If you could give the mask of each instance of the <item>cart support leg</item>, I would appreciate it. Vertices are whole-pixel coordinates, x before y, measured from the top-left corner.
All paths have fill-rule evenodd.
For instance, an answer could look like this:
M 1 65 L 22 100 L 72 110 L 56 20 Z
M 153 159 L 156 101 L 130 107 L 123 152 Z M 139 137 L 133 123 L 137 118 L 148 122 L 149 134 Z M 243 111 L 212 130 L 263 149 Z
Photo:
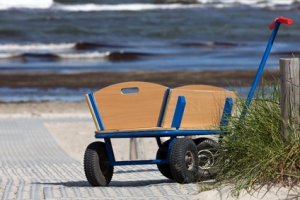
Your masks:
M 109 163 L 115 163 L 115 158 L 111 142 L 111 139 L 109 138 L 104 138 L 106 147 L 107 155 L 108 153 Z

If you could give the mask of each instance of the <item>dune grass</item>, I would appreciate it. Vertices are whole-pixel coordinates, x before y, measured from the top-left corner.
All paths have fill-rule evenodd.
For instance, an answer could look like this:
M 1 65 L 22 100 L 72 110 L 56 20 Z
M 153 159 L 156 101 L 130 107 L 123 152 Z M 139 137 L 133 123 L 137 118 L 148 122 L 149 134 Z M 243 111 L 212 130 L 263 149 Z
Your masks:
M 238 114 L 230 119 L 230 125 L 224 129 L 225 133 L 223 137 L 219 153 L 217 156 L 220 163 L 220 169 L 218 174 L 216 180 L 225 184 L 229 184 L 233 185 L 232 192 L 233 195 L 239 195 L 240 190 L 244 189 L 251 193 L 263 186 L 271 187 L 277 185 L 290 187 L 299 183 L 300 177 L 300 140 L 298 136 L 298 130 L 293 126 L 288 126 L 289 138 L 285 138 L 281 132 L 281 125 L 282 121 L 280 113 L 280 97 L 279 84 L 262 84 L 267 86 L 262 86 L 257 92 L 249 107 L 246 115 L 243 120 L 240 120 L 240 115 Z M 236 111 L 240 113 L 244 105 L 244 98 L 238 98 Z

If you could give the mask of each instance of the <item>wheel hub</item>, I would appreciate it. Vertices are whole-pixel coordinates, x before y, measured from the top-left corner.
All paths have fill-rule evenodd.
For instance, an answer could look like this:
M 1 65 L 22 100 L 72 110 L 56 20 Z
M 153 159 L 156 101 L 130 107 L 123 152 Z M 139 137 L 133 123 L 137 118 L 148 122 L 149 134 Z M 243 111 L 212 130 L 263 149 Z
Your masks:
M 194 163 L 194 159 L 193 155 L 191 151 L 187 151 L 185 157 L 185 163 L 188 170 L 192 170 L 193 168 Z
M 199 167 L 203 169 L 207 169 L 213 166 L 215 162 L 214 156 L 212 152 L 208 150 L 202 150 L 198 152 Z

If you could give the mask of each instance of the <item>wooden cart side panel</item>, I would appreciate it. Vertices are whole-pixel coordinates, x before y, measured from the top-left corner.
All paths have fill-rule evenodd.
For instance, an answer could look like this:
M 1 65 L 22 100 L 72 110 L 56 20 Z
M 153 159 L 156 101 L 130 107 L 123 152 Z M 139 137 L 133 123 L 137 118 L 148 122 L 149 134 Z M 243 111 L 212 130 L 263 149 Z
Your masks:
M 163 122 L 162 127 L 166 128 L 171 126 L 174 113 L 178 97 L 179 96 L 184 96 L 186 100 L 186 104 L 180 128 L 183 129 L 197 129 L 197 127 L 200 129 L 211 129 L 220 125 L 220 123 L 225 103 L 227 97 L 231 97 L 235 102 L 236 96 L 235 92 L 225 91 L 214 91 L 204 90 L 200 91 L 196 90 L 188 90 L 174 89 L 170 91 L 170 95 L 168 100 Z
M 115 84 L 102 89 L 94 93 L 94 97 L 99 110 L 101 113 L 101 118 L 106 130 L 121 129 L 131 129 L 138 128 L 157 127 L 159 120 L 160 116 L 165 94 L 168 88 L 164 86 L 152 83 L 140 82 L 125 82 L 123 83 Z M 129 89 L 132 88 L 138 89 L 138 92 L 124 94 L 122 93 L 123 89 Z
M 209 85 L 184 85 L 186 86 L 181 86 L 173 89 L 177 89 L 192 90 L 203 90 L 218 91 L 229 91 L 223 88 L 218 87 Z

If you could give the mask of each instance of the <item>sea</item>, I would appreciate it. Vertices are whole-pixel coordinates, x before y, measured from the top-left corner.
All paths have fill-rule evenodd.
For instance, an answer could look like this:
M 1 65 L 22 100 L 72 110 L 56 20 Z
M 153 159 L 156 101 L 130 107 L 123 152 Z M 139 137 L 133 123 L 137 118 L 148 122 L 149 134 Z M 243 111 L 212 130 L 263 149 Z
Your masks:
M 267 27 L 278 17 L 283 16 L 293 20 L 293 26 L 281 25 L 266 65 L 266 70 L 275 70 L 279 68 L 279 58 L 285 57 L 298 57 L 300 53 L 300 0 L 196 0 L 192 1 L 182 0 L 8 0 L 0 0 L 0 73 L 4 74 L 17 73 L 79 73 L 84 72 L 162 70 L 257 70 L 272 31 Z M 84 100 L 84 93 L 92 92 L 93 88 L 81 88 L 77 89 L 59 88 L 42 89 L 38 88 L 18 88 L 0 87 L 0 101 L 8 102 L 29 101 L 77 101 Z

